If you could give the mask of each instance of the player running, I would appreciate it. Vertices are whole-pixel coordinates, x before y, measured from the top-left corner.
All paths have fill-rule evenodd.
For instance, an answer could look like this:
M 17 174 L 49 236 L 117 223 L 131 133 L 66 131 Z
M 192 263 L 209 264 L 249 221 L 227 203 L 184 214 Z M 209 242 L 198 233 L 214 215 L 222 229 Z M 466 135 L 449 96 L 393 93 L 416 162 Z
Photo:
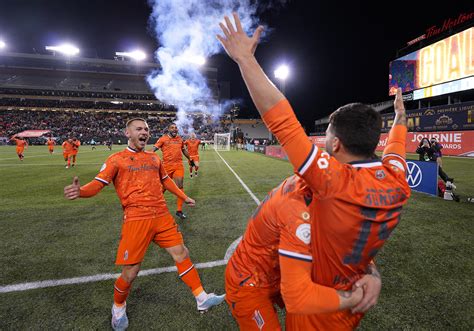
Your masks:
M 67 169 L 70 167 L 71 163 L 72 156 L 74 148 L 74 146 L 72 138 L 69 138 L 62 143 L 63 155 L 65 163 L 65 168 Z
M 263 28 L 259 26 L 250 39 L 243 30 L 238 17 L 234 12 L 235 28 L 227 16 L 226 25 L 219 23 L 225 36 L 218 36 L 228 55 L 237 63 L 254 102 L 268 128 L 279 140 L 295 170 L 306 182 L 315 196 L 315 202 L 311 207 L 312 222 L 311 241 L 314 262 L 312 271 L 313 281 L 319 284 L 346 291 L 351 289 L 354 283 L 365 271 L 399 221 L 402 207 L 410 197 L 410 189 L 405 178 L 406 164 L 405 160 L 406 116 L 400 88 L 397 92 L 394 104 L 396 116 L 381 160 L 374 158 L 374 153 L 379 141 L 381 126 L 380 114 L 370 107 L 362 104 L 349 104 L 340 108 L 330 116 L 330 123 L 326 133 L 326 151 L 324 152 L 310 142 L 287 100 L 269 80 L 253 55 Z M 288 329 L 355 329 L 364 315 L 345 310 L 337 313 L 304 315 L 288 314 L 287 319 Z
M 123 266 L 121 275 L 114 284 L 114 303 L 112 309 L 112 329 L 117 330 L 125 330 L 128 326 L 128 318 L 126 314 L 126 300 L 133 282 L 137 275 L 149 244 L 153 242 L 166 250 L 173 258 L 177 266 L 179 277 L 191 290 L 196 299 L 198 311 L 203 312 L 220 303 L 224 300 L 224 295 L 217 296 L 213 293 L 206 293 L 203 288 L 198 273 L 190 259 L 188 250 L 184 244 L 182 235 L 168 209 L 163 194 L 163 188 L 178 196 L 190 206 L 195 206 L 195 201 L 184 194 L 168 176 L 159 158 L 154 153 L 145 151 L 146 144 L 150 136 L 148 125 L 145 120 L 138 118 L 127 121 L 125 133 L 128 139 L 128 147 L 123 151 L 111 155 L 106 161 L 95 179 L 84 186 L 80 186 L 78 178 L 74 177 L 73 184 L 65 187 L 64 192 L 66 198 L 71 200 L 81 197 L 86 198 L 94 196 L 99 193 L 102 188 L 112 182 L 121 202 L 124 212 L 121 238 L 117 253 L 116 264 Z
M 187 151 L 189 155 L 189 164 L 190 178 L 194 177 L 193 176 L 193 167 L 194 169 L 194 176 L 196 177 L 198 176 L 199 164 L 199 146 L 201 142 L 200 140 L 196 138 L 196 134 L 194 132 L 190 134 L 190 138 L 185 141 L 184 143 L 186 147 Z
M 72 161 L 72 167 L 74 167 L 76 163 L 76 159 L 81 142 L 75 137 L 71 139 L 73 140 L 72 141 L 73 147 L 70 157 L 71 155 Z
M 277 313 L 274 307 L 275 304 L 282 306 L 281 295 L 283 296 L 287 312 L 296 313 L 327 313 L 350 308 L 357 309 L 361 307 L 370 308 L 372 303 L 377 300 L 381 287 L 381 280 L 373 263 L 370 269 L 372 275 L 365 275 L 358 282 L 356 291 L 340 291 L 313 283 L 311 279 L 311 263 L 313 259 L 311 251 L 311 226 L 310 205 L 314 203 L 312 193 L 303 180 L 294 175 L 272 190 L 258 207 L 248 224 L 242 240 L 227 264 L 226 273 L 226 300 L 233 315 L 242 330 L 279 330 L 280 326 Z M 362 290 L 364 286 L 364 297 L 362 301 Z
M 28 147 L 28 143 L 24 138 L 20 137 L 16 138 L 18 137 L 13 136 L 10 140 L 16 143 L 16 152 L 21 162 L 24 158 L 24 149 Z
M 163 164 L 164 168 L 168 174 L 174 181 L 179 188 L 184 192 L 183 187 L 184 168 L 182 158 L 183 154 L 189 161 L 190 159 L 189 155 L 184 147 L 184 143 L 182 139 L 178 134 L 178 129 L 175 123 L 171 123 L 168 127 L 168 133 L 162 136 L 155 144 L 153 148 L 153 153 L 160 149 L 162 150 L 163 158 Z M 183 200 L 178 197 L 177 202 L 177 207 L 176 216 L 182 219 L 186 219 L 188 217 L 182 212 Z
M 47 147 L 48 145 L 48 150 L 51 156 L 54 152 L 54 147 L 56 143 L 55 143 L 54 139 L 51 138 L 53 137 L 49 137 L 46 143 Z

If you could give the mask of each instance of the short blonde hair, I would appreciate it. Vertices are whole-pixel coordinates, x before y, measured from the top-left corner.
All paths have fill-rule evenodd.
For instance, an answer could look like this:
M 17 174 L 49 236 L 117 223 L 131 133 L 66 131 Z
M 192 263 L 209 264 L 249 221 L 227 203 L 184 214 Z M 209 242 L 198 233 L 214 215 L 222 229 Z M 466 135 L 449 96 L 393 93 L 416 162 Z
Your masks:
M 142 118 L 137 117 L 135 118 L 129 119 L 126 123 L 126 128 L 128 128 L 131 124 L 132 122 L 137 121 L 142 121 L 146 123 L 147 124 L 146 120 Z

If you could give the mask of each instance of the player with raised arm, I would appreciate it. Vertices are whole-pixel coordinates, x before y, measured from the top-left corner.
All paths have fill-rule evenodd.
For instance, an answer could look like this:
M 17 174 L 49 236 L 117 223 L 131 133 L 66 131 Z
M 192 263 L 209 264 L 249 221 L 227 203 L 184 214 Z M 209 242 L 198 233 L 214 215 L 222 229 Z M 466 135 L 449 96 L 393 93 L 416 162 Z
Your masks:
M 365 311 L 371 307 L 377 299 L 381 288 L 381 281 L 373 263 L 367 272 L 371 275 L 365 275 L 358 282 L 355 291 L 341 291 L 313 283 L 311 279 L 311 263 L 313 259 L 311 251 L 311 222 L 310 205 L 314 203 L 312 193 L 303 180 L 294 174 L 268 194 L 258 207 L 248 224 L 242 240 L 227 264 L 226 273 L 226 300 L 233 315 L 242 330 L 279 330 L 280 326 L 274 304 L 281 305 L 281 294 L 288 313 L 324 313 L 353 308 L 364 307 Z M 364 296 L 362 299 L 362 287 L 364 287 Z
M 53 137 L 49 137 L 46 143 L 47 147 L 48 145 L 48 150 L 51 155 L 54 153 L 54 147 L 56 143 L 55 143 L 54 139 L 51 138 Z
M 340 108 L 330 116 L 330 123 L 326 133 L 326 151 L 322 151 L 311 143 L 296 118 L 289 103 L 284 96 L 269 80 L 253 55 L 263 28 L 259 26 L 253 36 L 249 38 L 243 30 L 237 14 L 234 14 L 235 28 L 229 18 L 225 17 L 226 24 L 220 23 L 225 36 L 218 36 L 227 53 L 237 63 L 252 98 L 266 125 L 277 138 L 285 150 L 296 172 L 304 179 L 314 195 L 315 203 L 311 206 L 312 224 L 311 239 L 313 258 L 312 278 L 315 283 L 348 291 L 364 272 L 399 222 L 402 208 L 410 196 L 410 190 L 405 178 L 406 164 L 405 160 L 406 118 L 401 91 L 398 89 L 394 104 L 396 116 L 381 160 L 376 158 L 374 153 L 380 137 L 381 125 L 380 114 L 370 107 L 362 104 L 349 104 Z M 355 329 L 364 315 L 345 310 L 336 313 L 307 315 L 287 314 L 287 329 Z M 285 264 L 287 260 L 282 259 L 281 264 Z
M 161 149 L 163 156 L 163 164 L 164 168 L 170 177 L 175 182 L 179 189 L 183 191 L 184 171 L 182 156 L 183 154 L 189 161 L 190 159 L 189 155 L 184 146 L 183 139 L 178 134 L 178 129 L 175 123 L 171 123 L 168 127 L 168 133 L 162 136 L 154 145 L 153 150 L 155 152 L 159 149 Z M 182 209 L 184 200 L 178 197 L 177 200 L 177 207 L 176 216 L 182 219 L 186 219 L 187 216 L 183 213 Z
M 123 151 L 111 155 L 103 165 L 99 173 L 94 180 L 83 186 L 79 186 L 79 179 L 75 177 L 72 185 L 66 186 L 64 192 L 66 198 L 72 200 L 80 197 L 87 198 L 94 196 L 100 192 L 102 188 L 112 182 L 121 202 L 124 214 L 122 227 L 121 238 L 116 257 L 116 264 L 123 266 L 121 275 L 114 284 L 114 303 L 112 309 L 112 326 L 114 330 L 125 330 L 128 326 L 128 318 L 126 314 L 126 300 L 133 282 L 137 275 L 149 244 L 153 242 L 166 250 L 175 261 L 180 278 L 191 290 L 196 299 L 198 311 L 204 312 L 223 301 L 225 297 L 206 293 L 203 288 L 198 273 L 190 259 L 188 250 L 184 244 L 182 235 L 168 209 L 163 194 L 163 188 L 178 196 L 190 206 L 194 206 L 195 201 L 184 194 L 168 176 L 161 163 L 160 159 L 154 153 L 145 151 L 146 144 L 150 136 L 147 122 L 139 117 L 127 121 L 125 133 L 128 139 L 128 147 Z
M 28 143 L 24 138 L 20 137 L 16 138 L 18 137 L 13 136 L 10 140 L 16 143 L 16 152 L 21 162 L 24 158 L 24 151 L 26 147 L 27 149 Z
M 190 134 L 190 138 L 185 141 L 184 143 L 186 147 L 187 151 L 189 155 L 189 164 L 190 178 L 194 177 L 193 176 L 193 167 L 194 169 L 194 176 L 196 177 L 198 176 L 199 164 L 199 146 L 201 142 L 200 140 L 196 138 L 196 134 L 194 132 Z

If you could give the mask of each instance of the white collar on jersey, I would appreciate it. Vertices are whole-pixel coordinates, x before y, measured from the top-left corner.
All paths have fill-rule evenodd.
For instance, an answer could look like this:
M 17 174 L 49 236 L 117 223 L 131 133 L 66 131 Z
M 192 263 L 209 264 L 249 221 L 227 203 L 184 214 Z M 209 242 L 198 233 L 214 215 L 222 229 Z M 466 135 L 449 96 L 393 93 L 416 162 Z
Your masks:
M 137 153 L 138 151 L 134 149 L 129 146 L 127 146 L 127 150 L 134 153 Z
M 354 167 L 359 168 L 364 168 L 377 167 L 382 165 L 382 163 L 380 160 L 376 159 L 371 159 L 373 160 L 363 160 L 350 162 L 349 164 Z

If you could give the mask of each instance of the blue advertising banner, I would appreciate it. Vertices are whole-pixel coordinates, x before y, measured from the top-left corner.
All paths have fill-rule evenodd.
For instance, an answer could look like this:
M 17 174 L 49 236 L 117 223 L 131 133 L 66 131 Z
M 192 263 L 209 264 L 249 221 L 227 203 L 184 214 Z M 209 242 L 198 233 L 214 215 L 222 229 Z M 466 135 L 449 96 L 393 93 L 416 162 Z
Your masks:
M 429 162 L 422 161 L 407 160 L 407 165 L 408 167 L 406 175 L 407 181 L 409 185 L 412 190 L 437 196 L 438 166 L 436 162 L 427 161 Z
M 246 144 L 246 150 L 250 152 L 254 152 L 254 145 L 252 144 Z

